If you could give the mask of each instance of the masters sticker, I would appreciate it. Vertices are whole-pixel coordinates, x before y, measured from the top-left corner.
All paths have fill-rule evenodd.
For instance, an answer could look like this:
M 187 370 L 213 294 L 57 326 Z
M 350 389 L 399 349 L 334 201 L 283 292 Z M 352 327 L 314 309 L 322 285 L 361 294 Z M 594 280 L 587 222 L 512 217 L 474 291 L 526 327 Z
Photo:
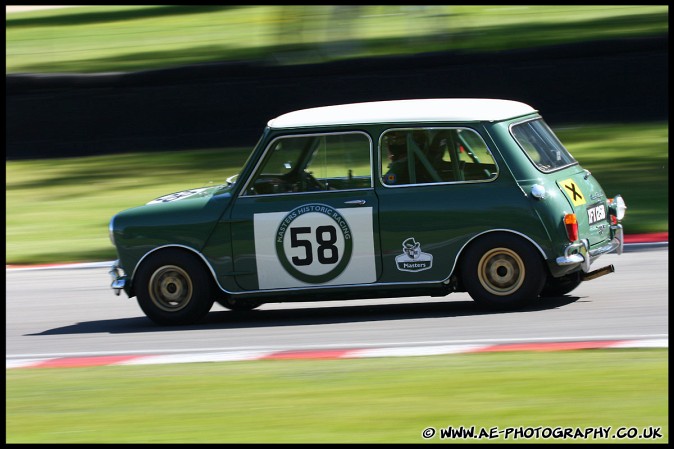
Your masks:
M 403 254 L 396 256 L 396 263 L 398 270 L 403 271 L 414 272 L 426 270 L 432 267 L 433 256 L 431 254 L 422 252 L 420 247 L 420 243 L 416 242 L 414 238 L 408 238 L 402 243 Z
M 328 205 L 315 203 L 299 206 L 286 213 L 255 214 L 255 242 L 259 284 L 262 289 L 300 286 L 308 284 L 328 284 L 332 285 L 354 283 L 372 282 L 376 280 L 374 261 L 374 244 L 372 226 L 372 208 L 336 209 Z
M 574 206 L 579 206 L 587 203 L 582 192 L 578 185 L 574 183 L 573 179 L 568 179 L 563 181 L 559 181 L 558 184 L 572 202 Z

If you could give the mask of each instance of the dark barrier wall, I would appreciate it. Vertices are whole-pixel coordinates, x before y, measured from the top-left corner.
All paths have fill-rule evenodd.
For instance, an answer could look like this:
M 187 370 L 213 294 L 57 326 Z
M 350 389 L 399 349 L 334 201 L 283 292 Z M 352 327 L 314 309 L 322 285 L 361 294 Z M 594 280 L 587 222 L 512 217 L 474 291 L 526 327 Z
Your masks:
M 474 97 L 503 98 L 525 102 L 540 110 L 550 125 L 589 122 L 615 122 L 667 120 L 668 57 L 667 37 L 659 38 L 600 42 L 481 54 L 436 53 L 297 66 L 272 66 L 254 62 L 210 64 L 173 69 L 131 73 L 88 75 L 8 75 L 6 79 L 6 159 L 19 159 L 91 155 L 109 153 L 254 145 L 268 120 L 291 110 L 342 103 L 411 98 Z

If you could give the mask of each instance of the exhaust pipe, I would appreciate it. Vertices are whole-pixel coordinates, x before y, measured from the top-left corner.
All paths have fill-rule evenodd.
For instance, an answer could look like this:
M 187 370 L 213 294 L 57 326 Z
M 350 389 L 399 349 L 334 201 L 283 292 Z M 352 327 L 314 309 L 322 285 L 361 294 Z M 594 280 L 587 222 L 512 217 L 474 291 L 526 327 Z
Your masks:
M 592 280 L 597 278 L 614 272 L 615 270 L 613 264 L 607 266 L 588 273 L 583 272 L 581 273 L 582 281 L 587 281 Z

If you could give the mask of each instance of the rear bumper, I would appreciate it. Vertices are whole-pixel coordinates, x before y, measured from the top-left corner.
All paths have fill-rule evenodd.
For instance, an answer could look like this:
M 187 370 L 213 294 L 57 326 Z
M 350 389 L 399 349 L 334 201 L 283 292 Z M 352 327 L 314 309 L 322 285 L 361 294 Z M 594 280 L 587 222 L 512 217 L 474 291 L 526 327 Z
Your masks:
M 600 247 L 590 250 L 588 239 L 583 239 L 566 247 L 564 255 L 555 259 L 558 266 L 566 266 L 579 264 L 585 273 L 589 272 L 591 263 L 600 256 L 614 251 L 619 255 L 623 253 L 624 238 L 622 225 L 619 224 L 611 226 L 611 231 L 613 238 L 606 244 Z

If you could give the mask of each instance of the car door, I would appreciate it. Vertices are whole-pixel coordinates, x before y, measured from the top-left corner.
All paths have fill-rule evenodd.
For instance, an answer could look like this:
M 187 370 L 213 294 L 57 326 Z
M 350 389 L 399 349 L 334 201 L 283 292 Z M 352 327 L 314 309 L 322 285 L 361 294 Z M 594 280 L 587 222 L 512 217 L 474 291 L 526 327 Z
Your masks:
M 368 134 L 357 131 L 279 136 L 273 139 L 237 198 L 231 212 L 233 260 L 236 282 L 241 289 L 247 291 L 375 283 L 380 275 L 378 223 L 378 204 L 372 181 L 372 142 Z

